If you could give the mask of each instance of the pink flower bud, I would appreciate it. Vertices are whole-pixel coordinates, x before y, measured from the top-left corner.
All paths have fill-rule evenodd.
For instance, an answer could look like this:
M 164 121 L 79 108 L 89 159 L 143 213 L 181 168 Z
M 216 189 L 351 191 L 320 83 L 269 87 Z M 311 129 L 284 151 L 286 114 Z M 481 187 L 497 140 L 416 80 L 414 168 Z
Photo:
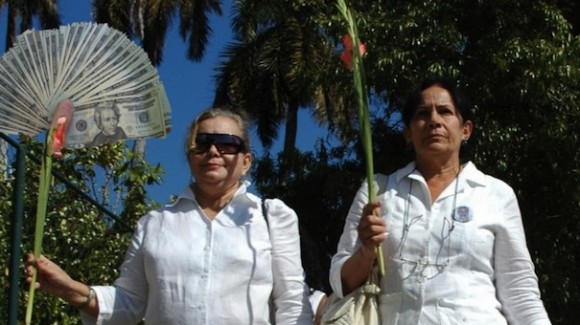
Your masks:
M 343 37 L 344 50 L 340 57 L 340 58 L 343 62 L 348 70 L 353 70 L 353 43 L 351 38 L 349 34 L 345 34 L 344 39 Z M 366 47 L 363 43 L 359 43 L 359 52 L 361 59 L 366 53 Z
M 65 137 L 67 129 L 69 124 L 72 119 L 74 108 L 72 101 L 68 100 L 60 101 L 53 115 L 52 122 L 50 128 L 55 129 L 53 133 L 51 149 L 51 154 L 58 158 L 62 156 L 61 150 L 65 147 Z

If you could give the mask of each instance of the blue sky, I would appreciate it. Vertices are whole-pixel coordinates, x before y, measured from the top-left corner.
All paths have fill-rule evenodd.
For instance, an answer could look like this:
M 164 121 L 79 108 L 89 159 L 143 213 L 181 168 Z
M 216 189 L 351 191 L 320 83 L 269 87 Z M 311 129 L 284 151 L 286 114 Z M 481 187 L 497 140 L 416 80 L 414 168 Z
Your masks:
M 220 59 L 219 55 L 231 39 L 232 35 L 230 26 L 231 8 L 231 0 L 225 0 L 222 5 L 224 16 L 211 16 L 211 27 L 213 31 L 204 59 L 200 63 L 189 61 L 186 57 L 186 46 L 177 33 L 177 18 L 168 33 L 165 46 L 162 64 L 158 67 L 159 75 L 166 89 L 172 109 L 172 129 L 165 139 L 152 138 L 147 141 L 147 161 L 153 165 L 160 163 L 166 171 L 162 184 L 148 188 L 151 198 L 161 203 L 165 203 L 171 194 L 178 194 L 187 184 L 190 174 L 183 150 L 183 144 L 189 124 L 198 113 L 211 106 L 213 100 L 214 84 L 213 78 L 214 68 Z M 326 129 L 318 127 L 313 121 L 308 110 L 301 110 L 298 133 L 297 144 L 300 150 L 307 151 L 312 149 L 316 140 L 327 135 Z M 58 4 L 61 15 L 61 23 L 66 24 L 82 21 L 91 21 L 90 0 L 60 0 Z M 4 53 L 4 41 L 6 26 L 6 13 L 4 9 L 0 16 L 0 53 Z M 255 152 L 258 157 L 263 153 L 263 149 L 253 134 L 252 143 Z M 280 150 L 284 132 L 282 127 L 280 131 L 280 138 L 270 151 L 277 154 Z

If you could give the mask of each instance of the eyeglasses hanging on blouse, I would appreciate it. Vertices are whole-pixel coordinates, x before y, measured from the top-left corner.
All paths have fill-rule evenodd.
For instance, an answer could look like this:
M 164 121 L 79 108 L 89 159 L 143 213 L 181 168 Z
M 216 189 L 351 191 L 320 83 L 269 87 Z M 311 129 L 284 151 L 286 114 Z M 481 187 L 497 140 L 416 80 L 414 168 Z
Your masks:
M 453 217 L 456 209 L 459 178 L 458 172 L 455 182 L 452 210 L 449 216 L 444 215 L 443 222 L 441 229 L 441 244 L 433 262 L 427 256 L 417 259 L 407 258 L 404 253 L 409 233 L 411 229 L 424 215 L 412 217 L 409 216 L 410 210 L 411 196 L 413 188 L 413 180 L 410 178 L 409 191 L 407 195 L 407 200 L 405 205 L 403 230 L 395 258 L 403 262 L 413 266 L 411 273 L 417 276 L 419 281 L 432 278 L 444 271 L 450 260 L 450 254 L 451 234 L 455 227 L 455 220 Z M 445 248 L 447 258 L 442 259 L 442 255 Z

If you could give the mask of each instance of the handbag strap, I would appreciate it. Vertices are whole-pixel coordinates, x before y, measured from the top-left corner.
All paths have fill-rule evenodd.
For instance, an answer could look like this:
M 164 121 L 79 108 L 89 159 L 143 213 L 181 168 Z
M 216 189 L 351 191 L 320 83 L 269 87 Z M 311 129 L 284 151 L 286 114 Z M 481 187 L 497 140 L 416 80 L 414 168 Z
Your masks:
M 275 325 L 276 315 L 276 307 L 274 299 L 273 292 L 272 292 L 268 301 L 269 309 L 269 314 L 270 322 Z M 269 224 L 267 208 L 265 203 L 265 199 L 261 199 L 262 214 L 265 221 L 271 241 L 272 236 L 271 231 Z
M 265 202 L 265 199 L 263 199 L 261 200 L 262 212 L 263 216 L 269 231 L 269 221 L 267 215 L 267 210 Z

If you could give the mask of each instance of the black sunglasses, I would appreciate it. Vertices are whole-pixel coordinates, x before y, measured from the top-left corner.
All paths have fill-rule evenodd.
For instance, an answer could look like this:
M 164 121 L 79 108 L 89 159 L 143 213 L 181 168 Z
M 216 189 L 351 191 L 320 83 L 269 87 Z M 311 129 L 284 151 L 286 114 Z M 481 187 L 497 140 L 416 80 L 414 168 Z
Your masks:
M 195 154 L 200 154 L 205 153 L 214 145 L 220 154 L 236 154 L 240 152 L 245 151 L 246 147 L 244 142 L 241 138 L 237 136 L 232 134 L 210 133 L 198 133 L 195 138 L 195 145 L 189 148 L 189 152 Z

